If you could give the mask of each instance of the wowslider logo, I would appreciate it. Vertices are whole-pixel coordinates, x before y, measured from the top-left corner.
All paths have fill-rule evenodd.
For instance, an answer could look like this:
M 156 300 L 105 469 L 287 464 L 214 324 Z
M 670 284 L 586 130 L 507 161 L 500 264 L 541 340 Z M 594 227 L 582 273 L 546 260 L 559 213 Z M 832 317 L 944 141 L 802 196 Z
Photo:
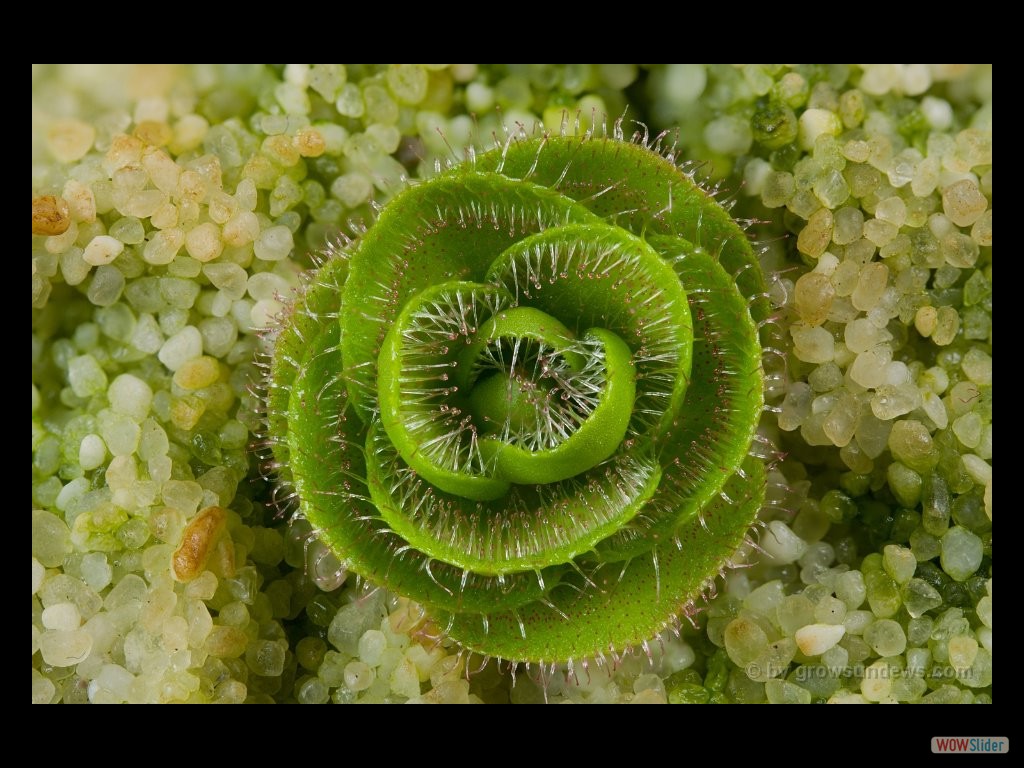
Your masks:
M 932 737 L 931 742 L 931 753 L 947 753 L 960 754 L 964 753 L 983 754 L 987 753 L 998 754 L 1007 753 L 1009 749 L 1008 737 Z

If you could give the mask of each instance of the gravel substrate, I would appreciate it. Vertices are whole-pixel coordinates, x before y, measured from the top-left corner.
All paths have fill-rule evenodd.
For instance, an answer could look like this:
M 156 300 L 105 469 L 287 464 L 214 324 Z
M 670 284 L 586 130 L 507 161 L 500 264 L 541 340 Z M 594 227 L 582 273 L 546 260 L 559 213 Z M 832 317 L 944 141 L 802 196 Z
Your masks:
M 992 324 L 992 67 L 936 65 L 235 65 L 33 66 L 32 412 L 33 702 L 634 702 L 991 702 Z M 736 191 L 735 215 L 757 219 L 784 343 L 763 427 L 785 458 L 772 470 L 759 544 L 694 621 L 634 654 L 568 670 L 500 666 L 452 647 L 416 604 L 360 583 L 310 533 L 309 524 L 282 516 L 251 447 L 262 432 L 256 361 L 265 344 L 260 332 L 275 322 L 317 252 L 415 176 L 432 174 L 436 157 L 460 156 L 469 143 L 489 144 L 508 125 L 587 126 L 624 113 L 658 130 L 679 125 L 679 157 L 702 161 L 707 183 Z

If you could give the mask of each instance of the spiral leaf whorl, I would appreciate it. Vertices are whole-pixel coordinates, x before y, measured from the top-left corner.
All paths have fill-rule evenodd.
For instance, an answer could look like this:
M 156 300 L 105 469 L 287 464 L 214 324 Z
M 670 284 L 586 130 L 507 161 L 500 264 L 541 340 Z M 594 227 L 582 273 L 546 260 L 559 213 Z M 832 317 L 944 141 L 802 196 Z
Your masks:
M 686 612 L 746 538 L 763 498 L 764 464 L 749 454 L 764 402 L 758 323 L 767 317 L 763 276 L 745 233 L 721 206 L 669 158 L 643 144 L 591 136 L 518 138 L 398 193 L 346 255 L 322 265 L 277 337 L 268 389 L 268 421 L 280 478 L 293 487 L 302 512 L 348 568 L 426 606 L 438 625 L 466 648 L 515 661 L 564 661 L 641 644 Z

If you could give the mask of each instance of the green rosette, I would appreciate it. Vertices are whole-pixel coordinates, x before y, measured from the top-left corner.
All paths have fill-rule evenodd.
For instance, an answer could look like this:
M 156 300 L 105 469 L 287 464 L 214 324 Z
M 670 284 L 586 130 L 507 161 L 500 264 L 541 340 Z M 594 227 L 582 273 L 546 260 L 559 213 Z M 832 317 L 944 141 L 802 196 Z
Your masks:
M 621 650 L 648 640 L 685 614 L 743 543 L 763 500 L 765 471 L 750 451 L 765 399 L 758 324 L 767 316 L 761 267 L 741 226 L 682 169 L 645 145 L 587 135 L 514 139 L 397 194 L 350 250 L 320 267 L 277 337 L 269 382 L 268 416 L 279 474 L 294 489 L 301 511 L 347 568 L 425 606 L 439 628 L 467 649 L 518 662 L 556 662 Z

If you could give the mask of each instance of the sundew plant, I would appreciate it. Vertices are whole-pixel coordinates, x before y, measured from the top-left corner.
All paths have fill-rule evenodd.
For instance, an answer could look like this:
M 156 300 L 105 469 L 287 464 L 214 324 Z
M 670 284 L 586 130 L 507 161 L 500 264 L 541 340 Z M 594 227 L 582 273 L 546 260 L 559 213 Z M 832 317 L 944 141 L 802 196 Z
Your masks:
M 33 702 L 525 703 L 548 701 L 662 703 L 991 702 L 991 67 L 979 65 L 45 65 L 33 66 Z

